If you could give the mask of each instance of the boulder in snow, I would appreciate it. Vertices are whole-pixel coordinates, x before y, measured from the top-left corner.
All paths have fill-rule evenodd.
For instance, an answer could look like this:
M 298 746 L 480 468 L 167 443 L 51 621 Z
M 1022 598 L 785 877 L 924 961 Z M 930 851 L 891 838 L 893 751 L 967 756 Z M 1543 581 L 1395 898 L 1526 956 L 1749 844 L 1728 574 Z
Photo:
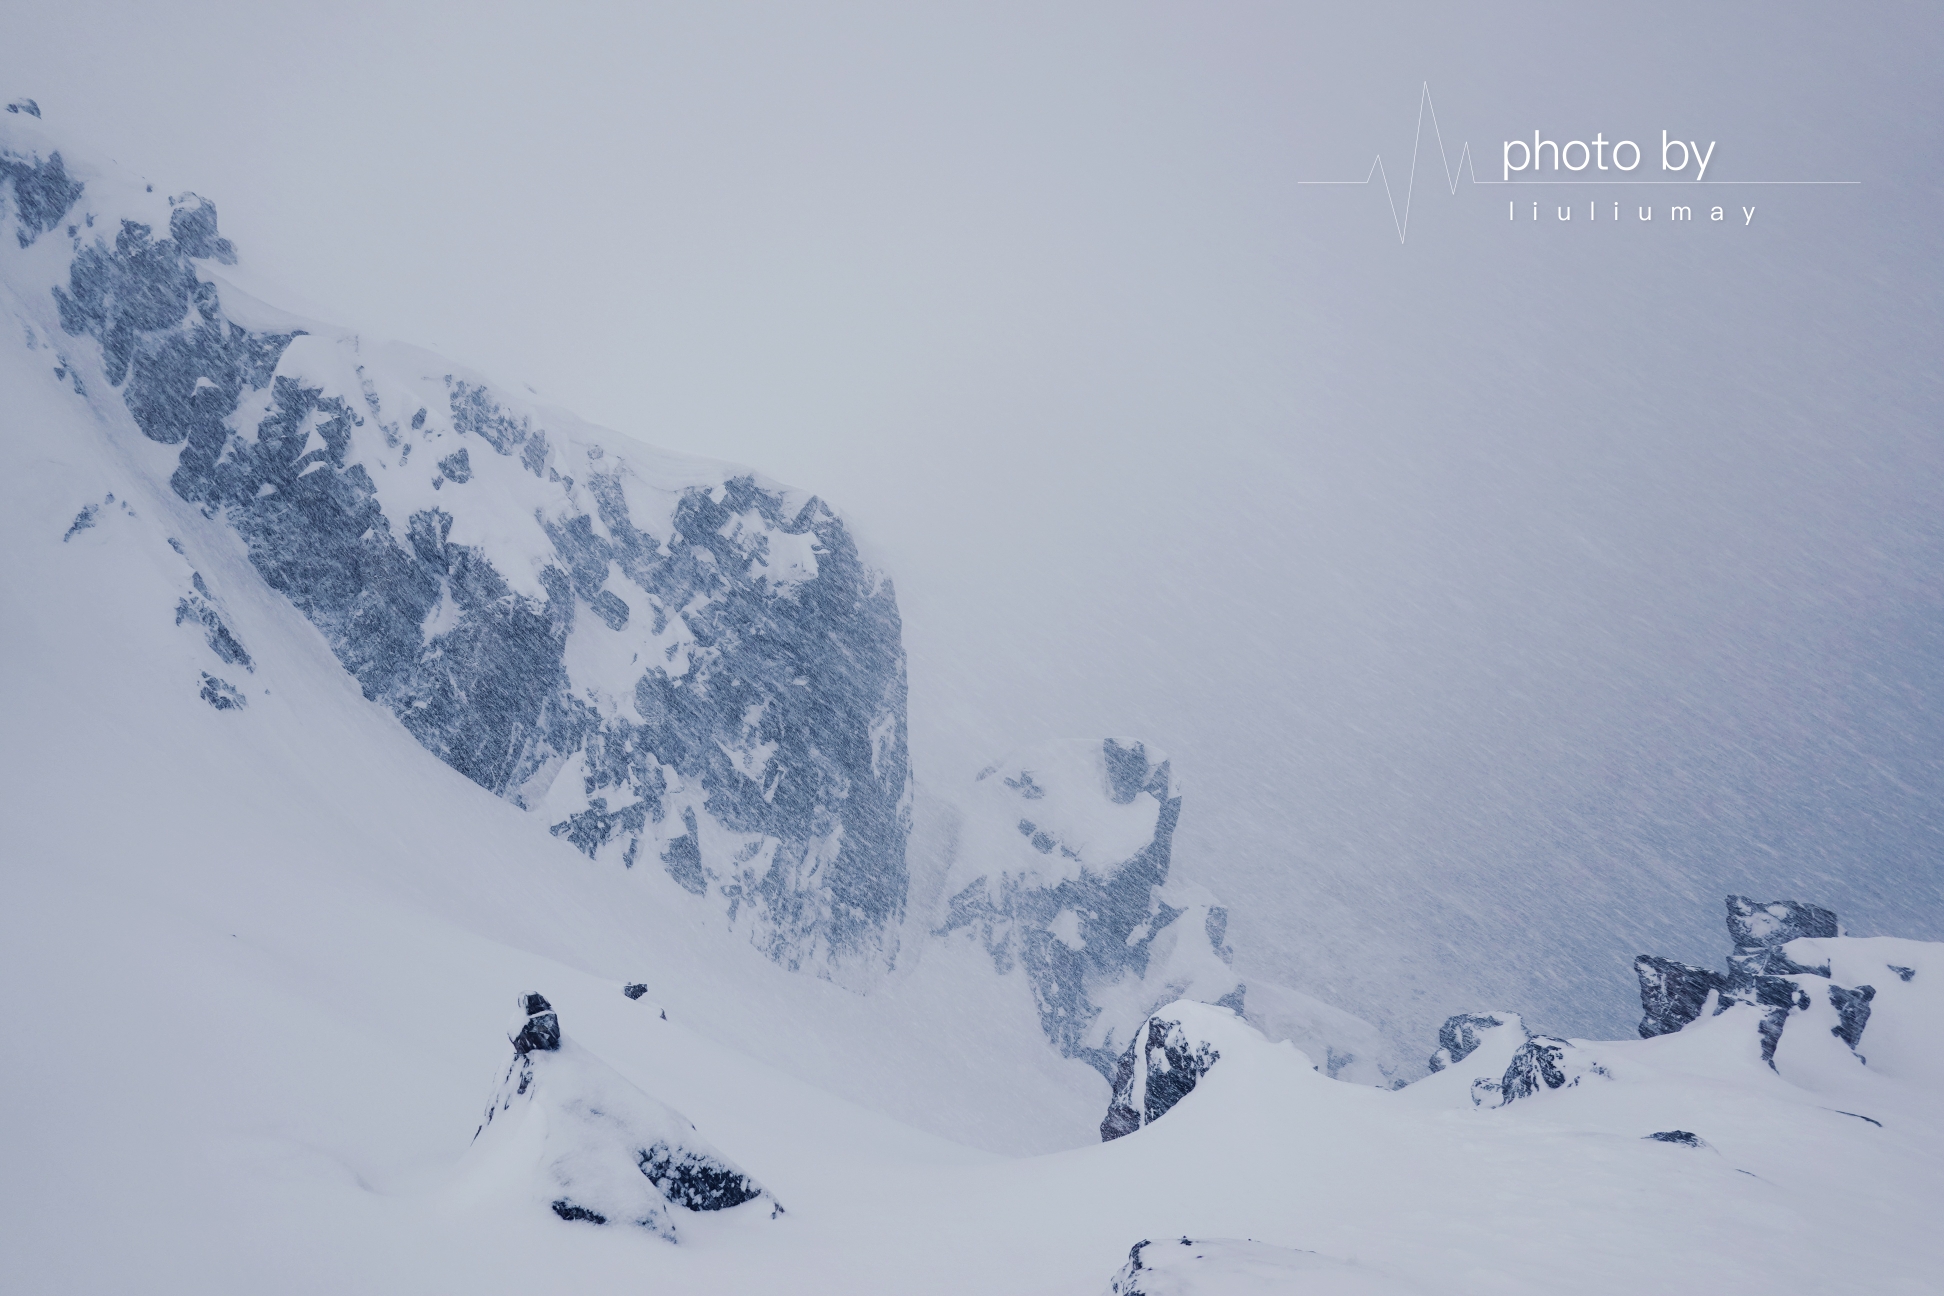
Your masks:
M 1192 1090 L 1221 1057 L 1219 1050 L 1196 1028 L 1195 1013 L 1177 1011 L 1185 1007 L 1209 1011 L 1226 1011 L 1201 1005 L 1176 1005 L 1149 1018 L 1116 1063 L 1114 1098 L 1100 1128 L 1102 1141 L 1111 1141 L 1161 1117 Z
M 685 1213 L 722 1211 L 754 1204 L 772 1217 L 783 1213 L 780 1204 L 758 1183 L 705 1140 L 685 1117 L 641 1091 L 601 1060 L 562 1036 L 557 1015 L 542 995 L 528 993 L 517 1000 L 520 1015 L 509 1035 L 516 1049 L 475 1135 L 472 1172 L 481 1181 L 522 1185 L 562 1220 L 641 1227 L 672 1241 L 679 1240 L 678 1222 Z
M 1441 1071 L 1470 1056 L 1475 1052 L 1487 1033 L 1517 1023 L 1523 1031 L 1523 1025 L 1515 1015 L 1466 1013 L 1450 1016 L 1439 1030 L 1439 1049 L 1427 1060 L 1431 1072 Z
M 1605 1076 L 1609 1073 L 1584 1047 L 1558 1037 L 1534 1036 L 1517 1050 L 1499 1083 L 1500 1104 L 1504 1104 L 1550 1091 L 1577 1086 L 1588 1075 Z

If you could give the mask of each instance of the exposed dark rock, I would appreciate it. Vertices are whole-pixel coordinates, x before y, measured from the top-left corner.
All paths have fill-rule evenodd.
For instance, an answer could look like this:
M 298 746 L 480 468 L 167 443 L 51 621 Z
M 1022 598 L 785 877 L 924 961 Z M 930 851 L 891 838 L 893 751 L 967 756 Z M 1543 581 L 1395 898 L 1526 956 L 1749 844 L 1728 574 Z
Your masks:
M 737 1206 L 760 1195 L 763 1189 L 740 1171 L 702 1154 L 659 1142 L 639 1154 L 640 1170 L 671 1203 L 693 1211 L 715 1211 Z
M 1438 1072 L 1467 1057 L 1477 1049 L 1483 1032 L 1508 1025 L 1508 1018 L 1496 1014 L 1457 1014 L 1448 1018 L 1439 1031 L 1439 1049 L 1428 1059 L 1431 1072 Z
M 594 1211 L 572 1203 L 565 1199 L 557 1199 L 551 1203 L 551 1208 L 560 1219 L 568 1221 L 585 1221 L 604 1226 L 608 1221 L 606 1216 Z
M 609 590 L 600 590 L 589 601 L 591 609 L 610 629 L 618 631 L 625 627 L 630 615 L 629 605 Z
M 1790 1014 L 1796 1011 L 1806 1011 L 1810 1006 L 1809 994 L 1793 979 L 1786 976 L 1754 976 L 1748 988 L 1738 990 L 1730 1002 L 1751 1002 L 1765 1010 L 1758 1026 L 1763 1060 L 1773 1067 L 1773 1058 Z
M 543 996 L 535 993 L 518 996 L 516 1003 L 523 1017 L 508 1034 L 517 1055 L 536 1051 L 554 1051 L 559 1049 L 561 1037 L 557 1015 Z
M 1839 1015 L 1840 1024 L 1830 1032 L 1842 1040 L 1854 1051 L 1859 1043 L 1871 1013 L 1871 1004 L 1876 992 L 1872 986 L 1865 985 L 1850 989 L 1831 984 L 1828 988 L 1830 1002 Z
M 0 154 L 0 184 L 11 181 L 14 193 L 13 205 L 18 226 L 16 236 L 20 247 L 27 248 L 43 233 L 55 229 L 83 192 L 83 186 L 67 176 L 61 155 L 56 151 L 43 160 Z
M 1727 927 L 1735 948 L 1728 958 L 1730 979 L 1740 982 L 1759 975 L 1787 975 L 1810 972 L 1827 977 L 1828 967 L 1814 968 L 1799 966 L 1791 961 L 1782 947 L 1791 941 L 1804 937 L 1827 938 L 1839 935 L 1840 929 L 1836 914 L 1831 910 L 1792 901 L 1760 903 L 1741 896 L 1727 897 Z
M 1850 989 L 1828 984 L 1830 963 L 1801 964 L 1786 952 L 1789 942 L 1804 939 L 1828 940 L 1840 936 L 1841 928 L 1834 911 L 1794 901 L 1757 902 L 1739 895 L 1726 899 L 1728 933 L 1733 943 L 1725 974 L 1643 954 L 1636 961 L 1644 1014 L 1639 1030 L 1644 1039 L 1679 1029 L 1698 1017 L 1711 990 L 1717 994 L 1717 1013 L 1737 1004 L 1760 1009 L 1757 1027 L 1762 1058 L 1773 1068 L 1776 1051 L 1791 1015 L 1811 1008 L 1812 978 L 1820 979 L 1841 1022 L 1832 1032 L 1855 1051 L 1868 1020 L 1873 987 Z
M 1644 1014 L 1638 1028 L 1643 1039 L 1677 1031 L 1699 1017 L 1710 992 L 1720 993 L 1728 985 L 1721 973 L 1654 956 L 1642 955 L 1636 958 L 1634 966 L 1638 978 Z
M 243 709 L 247 704 L 244 695 L 227 681 L 204 672 L 201 675 L 200 697 L 216 710 Z
M 1609 1073 L 1586 1049 L 1558 1037 L 1532 1036 L 1515 1052 L 1498 1086 L 1500 1103 L 1508 1103 L 1549 1091 L 1575 1087 L 1587 1076 L 1606 1077 Z
M 463 447 L 438 461 L 437 467 L 446 479 L 457 484 L 465 484 L 471 480 L 472 472 L 468 451 Z
M 1543 1089 L 1558 1089 L 1566 1085 L 1568 1079 L 1559 1064 L 1570 1044 L 1562 1039 L 1540 1036 L 1529 1040 L 1515 1054 L 1499 1086 L 1506 1102 L 1538 1093 Z
M 218 220 L 215 205 L 192 193 L 185 193 L 174 199 L 170 222 L 170 236 L 188 257 L 200 259 L 214 259 L 225 264 L 234 264 L 236 260 L 233 246 L 229 240 L 218 236 Z
M 1667 1130 L 1653 1133 L 1645 1137 L 1650 1140 L 1696 1148 L 1705 1146 L 1704 1141 L 1692 1132 L 1681 1130 Z
M 62 538 L 64 544 L 77 534 L 96 526 L 101 505 L 90 503 L 78 512 Z
M 991 767 L 977 777 L 991 791 L 982 806 L 996 823 L 1014 823 L 1034 856 L 994 864 L 992 872 L 967 881 L 949 900 L 939 935 L 967 929 L 982 942 L 1001 974 L 1021 965 L 1030 981 L 1044 1032 L 1064 1056 L 1082 1059 L 1113 1082 L 1122 1050 L 1102 1045 L 1097 992 L 1105 986 L 1149 976 L 1150 953 L 1158 936 L 1189 911 L 1164 900 L 1181 801 L 1168 758 L 1137 741 L 1106 739 L 1085 756 L 1095 772 L 1049 801 L 1046 767 L 1076 769 L 1084 744 L 1055 744 L 1020 755 L 1015 764 Z M 1061 836 L 1060 819 L 1088 815 L 1099 805 L 1128 805 L 1145 793 L 1157 807 L 1153 835 L 1127 859 L 1082 858 L 1079 845 Z M 1227 911 L 1212 905 L 1202 915 L 1198 943 L 1190 926 L 1177 937 L 1175 949 L 1213 951 L 1207 962 L 1225 966 Z M 1238 980 L 1231 973 L 1193 995 L 1211 1000 L 1235 993 Z M 1178 985 L 1172 992 L 1157 986 L 1157 1003 L 1184 997 Z M 1053 928 L 1062 914 L 1074 927 L 1062 935 Z
M 226 664 L 242 666 L 246 671 L 254 672 L 253 660 L 206 597 L 207 589 L 198 573 L 194 578 L 196 591 L 183 597 L 177 604 L 175 624 L 179 626 L 188 620 L 203 626 L 205 642 L 213 653 Z
M 1917 972 L 1914 968 L 1896 965 L 1887 965 L 1889 970 L 1897 974 L 1902 981 L 1908 983 L 1914 978 Z
M 11 113 L 24 113 L 37 118 L 41 118 L 41 112 L 36 101 L 30 98 L 22 98 L 9 103 L 5 111 Z
M 623 987 L 623 994 L 631 1000 L 638 1000 L 647 992 L 648 986 L 641 983 L 630 983 Z
M 1116 1064 L 1114 1096 L 1101 1126 L 1102 1141 L 1110 1141 L 1158 1119 L 1188 1094 L 1221 1056 L 1209 1042 L 1192 1038 L 1181 1022 L 1157 1015 L 1148 1019 Z

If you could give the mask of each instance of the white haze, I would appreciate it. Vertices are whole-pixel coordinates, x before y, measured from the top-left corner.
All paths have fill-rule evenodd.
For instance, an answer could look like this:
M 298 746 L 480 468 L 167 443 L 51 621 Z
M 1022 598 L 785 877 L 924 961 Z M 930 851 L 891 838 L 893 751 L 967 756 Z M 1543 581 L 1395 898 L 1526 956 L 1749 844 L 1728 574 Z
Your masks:
M 649 442 L 748 462 L 833 500 L 897 579 L 910 655 L 912 748 L 921 781 L 960 782 L 1006 749 L 1052 737 L 1138 734 L 1173 752 L 1187 784 L 1176 869 L 1227 899 L 1238 957 L 1422 1042 L 1449 1011 L 1510 1008 L 1544 1029 L 1615 1036 L 1631 1023 L 1628 960 L 1640 950 L 1711 962 L 1726 890 L 1833 906 L 1857 934 L 1944 937 L 1939 402 L 1938 98 L 1944 29 L 1931 6 L 1648 6 L 1603 10 L 1144 5 L 774 8 L 12 4 L 0 48 L 0 89 L 166 186 L 211 197 L 238 248 L 329 317 L 438 349 Z M 1859 188 L 1708 189 L 1753 223 L 1599 223 L 1544 221 L 1506 221 L 1501 189 L 1445 191 L 1428 121 L 1405 246 L 1378 188 L 1301 188 L 1298 179 L 1362 177 L 1380 150 L 1401 200 L 1421 82 L 1429 81 L 1452 161 L 1467 140 L 1490 177 L 1505 137 L 1624 137 L 1657 144 L 1661 129 L 1717 145 L 1709 178 L 1858 178 Z

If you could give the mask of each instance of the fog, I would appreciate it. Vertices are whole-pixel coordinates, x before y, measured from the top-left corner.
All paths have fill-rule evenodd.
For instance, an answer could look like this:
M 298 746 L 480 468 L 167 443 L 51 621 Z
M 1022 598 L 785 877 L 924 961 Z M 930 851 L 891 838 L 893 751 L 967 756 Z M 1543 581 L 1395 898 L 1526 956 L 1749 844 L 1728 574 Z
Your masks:
M 326 317 L 430 347 L 647 442 L 744 462 L 831 499 L 896 582 L 905 619 L 913 757 L 922 782 L 949 788 L 1011 748 L 1053 737 L 1135 735 L 1170 751 L 1187 784 L 1175 868 L 1226 898 L 1239 962 L 1363 1013 L 1426 1052 L 1445 1013 L 1506 1008 L 1559 1033 L 1628 1033 L 1636 952 L 1719 962 L 1727 891 L 1834 906 L 1853 932 L 1944 939 L 1944 566 L 1939 177 L 1944 28 L 1933 6 L 1671 5 L 1612 10 L 1281 5 L 801 6 L 118 5 L 9 1 L 0 88 L 164 187 L 209 196 L 245 259 Z M 1299 186 L 1298 180 L 1363 178 L 1380 152 L 1400 213 L 1425 82 L 1451 165 L 1468 141 L 1480 180 L 1499 178 L 1504 139 L 1635 139 L 1655 177 L 1662 131 L 1709 146 L 1709 181 L 1841 179 L 1861 185 L 1451 191 L 1428 117 L 1402 243 L 1381 186 Z

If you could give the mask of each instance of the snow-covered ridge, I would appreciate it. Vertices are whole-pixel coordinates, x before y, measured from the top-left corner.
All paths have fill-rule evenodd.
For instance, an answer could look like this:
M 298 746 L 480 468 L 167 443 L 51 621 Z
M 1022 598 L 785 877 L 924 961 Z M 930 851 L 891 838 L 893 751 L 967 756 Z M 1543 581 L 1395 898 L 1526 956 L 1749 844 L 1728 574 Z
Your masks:
M 261 577 L 302 611 L 361 687 L 445 763 L 491 791 L 545 815 L 554 832 L 601 861 L 660 868 L 713 904 L 779 963 L 833 973 L 888 964 L 905 904 L 908 803 L 904 663 L 892 586 L 862 562 L 843 522 L 822 502 L 732 467 L 654 451 L 511 395 L 431 355 L 288 315 L 248 296 L 227 277 L 238 253 L 219 233 L 215 206 L 191 193 L 167 197 L 127 177 L 69 165 L 32 111 L 0 117 L 0 220 L 16 235 L 0 269 L 45 336 L 62 339 L 56 362 L 79 401 L 114 392 L 132 427 L 162 451 L 141 456 L 175 493 L 233 532 Z M 222 633 L 208 602 L 185 597 L 183 615 Z

